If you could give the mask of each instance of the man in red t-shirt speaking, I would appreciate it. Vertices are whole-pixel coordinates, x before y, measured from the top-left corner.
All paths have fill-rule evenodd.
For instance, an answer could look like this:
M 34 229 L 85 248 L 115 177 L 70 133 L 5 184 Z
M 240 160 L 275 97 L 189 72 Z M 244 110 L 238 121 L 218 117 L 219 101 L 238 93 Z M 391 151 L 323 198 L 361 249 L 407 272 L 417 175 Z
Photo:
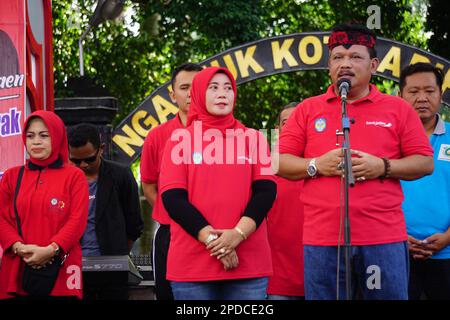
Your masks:
M 343 244 L 343 227 L 344 211 L 342 171 L 342 138 L 336 135 L 337 130 L 342 131 L 341 99 L 338 95 L 337 84 L 340 79 L 347 78 L 352 85 L 347 97 L 348 118 L 353 119 L 349 133 L 352 158 L 352 169 L 356 182 L 355 186 L 349 190 L 349 215 L 351 231 L 351 259 L 354 278 L 352 283 L 359 286 L 364 299 L 408 299 L 408 255 L 406 227 L 401 207 L 403 196 L 399 180 L 414 180 L 433 172 L 433 152 L 419 118 L 412 108 L 400 98 L 380 93 L 370 81 L 379 64 L 375 51 L 376 35 L 364 26 L 349 24 L 334 27 L 328 41 L 329 51 L 328 67 L 332 83 L 325 94 L 306 99 L 296 108 L 282 132 L 279 144 L 279 175 L 292 180 L 305 179 L 301 198 L 304 204 L 304 274 L 306 299 L 341 299 L 346 297 L 344 255 L 340 249 Z M 335 279 L 339 271 L 339 283 Z

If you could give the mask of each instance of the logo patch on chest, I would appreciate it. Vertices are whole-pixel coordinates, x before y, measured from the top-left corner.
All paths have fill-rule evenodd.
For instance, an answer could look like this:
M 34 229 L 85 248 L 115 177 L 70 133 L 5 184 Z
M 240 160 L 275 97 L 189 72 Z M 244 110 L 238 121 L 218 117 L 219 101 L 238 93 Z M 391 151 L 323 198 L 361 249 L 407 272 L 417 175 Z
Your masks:
M 438 158 L 438 160 L 449 161 L 450 161 L 450 145 L 448 144 L 441 144 L 439 151 Z
M 316 132 L 318 132 L 320 133 L 325 131 L 327 125 L 326 124 L 326 119 L 324 118 L 317 118 L 315 121 L 314 125 Z
M 53 208 L 58 209 L 64 209 L 65 205 L 64 201 L 63 200 L 59 200 L 56 198 L 52 198 L 50 202 Z

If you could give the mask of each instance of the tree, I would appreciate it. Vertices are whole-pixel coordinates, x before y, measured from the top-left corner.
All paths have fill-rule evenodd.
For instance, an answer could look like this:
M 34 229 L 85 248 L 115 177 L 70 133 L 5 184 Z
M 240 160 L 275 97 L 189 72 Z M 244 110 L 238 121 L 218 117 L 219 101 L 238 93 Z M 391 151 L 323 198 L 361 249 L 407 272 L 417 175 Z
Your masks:
M 367 8 L 374 0 L 330 1 L 235 0 L 227 2 L 216 0 L 201 1 L 185 0 L 151 0 L 129 2 L 126 7 L 135 10 L 130 22 L 139 27 L 136 33 L 121 21 L 104 23 L 92 31 L 85 41 L 85 69 L 87 74 L 97 79 L 114 96 L 118 98 L 122 108 L 116 119 L 116 124 L 137 106 L 152 91 L 170 79 L 172 67 L 187 61 L 198 62 L 232 47 L 264 37 L 299 32 L 329 30 L 335 23 L 350 20 L 359 20 L 364 24 L 368 17 Z M 269 77 L 240 86 L 236 116 L 247 125 L 258 128 L 265 123 L 267 127 L 273 127 L 278 109 L 289 102 L 322 92 L 330 82 L 325 71 L 308 71 Z M 58 98 L 70 95 L 66 87 L 68 78 L 78 75 L 78 40 L 86 26 L 95 4 L 95 0 L 53 1 L 54 33 L 55 89 Z M 382 36 L 426 48 L 426 38 L 424 34 L 424 18 L 419 10 L 413 11 L 413 0 L 379 2 L 381 17 L 381 29 L 376 32 Z M 393 83 L 377 79 L 379 87 L 392 87 Z
M 450 4 L 448 1 L 440 0 L 429 0 L 429 5 L 427 15 L 426 26 L 426 30 L 433 33 L 428 42 L 429 47 L 432 52 L 438 55 L 445 57 L 450 57 L 450 28 L 448 22 L 448 17 L 450 10 Z

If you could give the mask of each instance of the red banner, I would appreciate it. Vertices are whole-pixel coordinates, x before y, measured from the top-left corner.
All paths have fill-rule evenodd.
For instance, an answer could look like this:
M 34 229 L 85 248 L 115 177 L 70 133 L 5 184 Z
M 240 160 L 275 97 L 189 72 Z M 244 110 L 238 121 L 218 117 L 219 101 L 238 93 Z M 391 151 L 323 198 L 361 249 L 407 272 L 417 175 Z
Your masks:
M 25 115 L 26 91 L 25 62 L 25 0 L 1 0 L 0 3 L 0 177 L 6 169 L 15 166 L 20 165 L 24 163 L 24 150 L 21 136 L 22 132 Z

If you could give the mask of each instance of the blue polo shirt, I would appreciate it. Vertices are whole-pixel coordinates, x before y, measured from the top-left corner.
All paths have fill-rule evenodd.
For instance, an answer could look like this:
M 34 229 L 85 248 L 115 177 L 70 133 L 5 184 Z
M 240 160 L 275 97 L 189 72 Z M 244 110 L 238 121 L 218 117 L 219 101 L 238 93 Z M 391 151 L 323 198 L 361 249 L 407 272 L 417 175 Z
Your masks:
M 434 172 L 430 175 L 414 181 L 401 181 L 402 186 L 405 198 L 403 204 L 403 211 L 404 211 L 408 234 L 419 240 L 423 240 L 434 234 L 446 232 L 450 226 L 450 124 L 443 121 L 438 114 L 438 121 L 434 132 L 431 136 L 430 141 L 434 151 Z M 433 259 L 450 259 L 450 246 L 447 246 L 432 256 Z

